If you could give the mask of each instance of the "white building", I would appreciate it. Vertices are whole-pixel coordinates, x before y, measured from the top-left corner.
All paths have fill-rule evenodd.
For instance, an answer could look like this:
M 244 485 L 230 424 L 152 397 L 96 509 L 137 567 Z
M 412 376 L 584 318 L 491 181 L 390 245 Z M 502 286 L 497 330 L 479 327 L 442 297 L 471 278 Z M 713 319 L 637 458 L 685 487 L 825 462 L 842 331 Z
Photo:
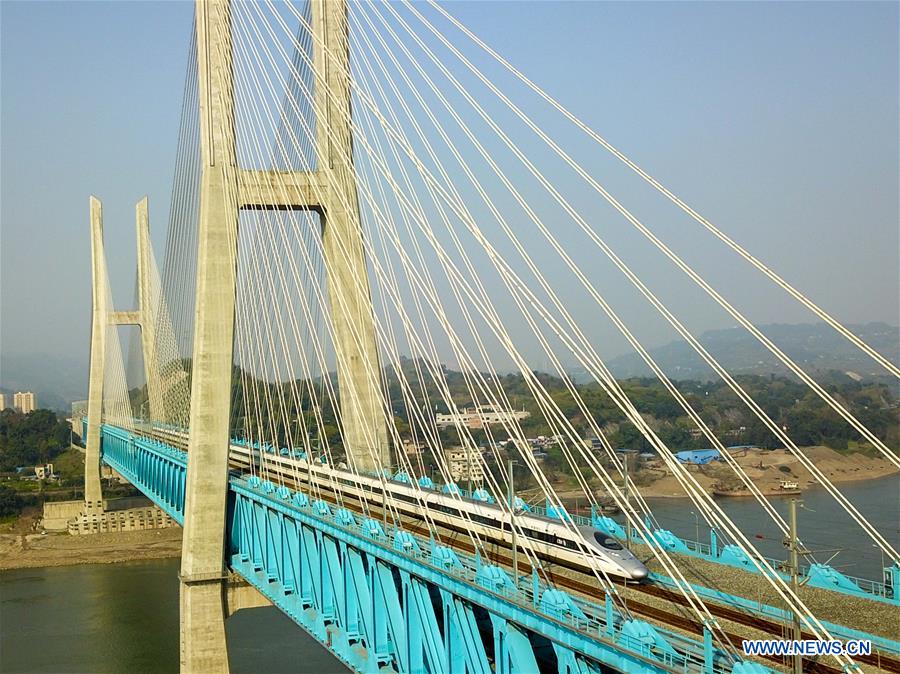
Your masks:
M 38 479 L 50 479 L 54 474 L 54 467 L 52 463 L 41 466 L 35 466 L 34 468 L 35 474 Z
M 7 407 L 5 394 L 0 393 L 0 410 L 6 409 Z
M 36 409 L 36 400 L 33 392 L 16 392 L 14 395 L 14 407 L 24 414 L 26 414 Z
M 509 423 L 530 417 L 530 413 L 524 410 L 519 411 L 505 410 L 500 410 L 491 405 L 482 405 L 471 409 L 466 407 L 462 412 L 458 411 L 453 413 L 436 415 L 436 423 L 438 427 L 445 427 L 455 425 L 465 426 L 469 428 L 480 428 L 486 425 L 495 424 Z
M 484 471 L 481 454 L 477 448 L 452 447 L 447 449 L 445 453 L 449 473 L 452 480 L 458 483 L 471 481 L 475 485 L 481 485 L 484 480 Z

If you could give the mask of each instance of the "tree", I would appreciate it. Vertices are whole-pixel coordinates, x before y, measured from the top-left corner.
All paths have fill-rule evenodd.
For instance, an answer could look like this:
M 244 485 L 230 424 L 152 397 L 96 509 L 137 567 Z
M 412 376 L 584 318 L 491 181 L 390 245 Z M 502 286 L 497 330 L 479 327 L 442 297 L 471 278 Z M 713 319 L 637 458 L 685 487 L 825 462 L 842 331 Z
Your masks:
M 23 500 L 14 490 L 4 485 L 0 485 L 0 517 L 3 517 L 16 514 L 20 511 L 23 505 Z
M 0 470 L 12 470 L 18 466 L 41 464 L 51 461 L 67 447 L 70 433 L 69 425 L 63 420 L 59 419 L 53 411 L 45 409 L 39 409 L 27 414 L 22 414 L 16 410 L 8 409 L 0 412 Z

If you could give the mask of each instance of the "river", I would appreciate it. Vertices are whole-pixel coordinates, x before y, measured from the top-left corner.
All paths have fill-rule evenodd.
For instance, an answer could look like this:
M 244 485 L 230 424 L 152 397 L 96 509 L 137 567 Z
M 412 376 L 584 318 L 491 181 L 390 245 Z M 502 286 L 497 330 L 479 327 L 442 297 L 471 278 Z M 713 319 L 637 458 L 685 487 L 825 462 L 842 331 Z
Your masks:
M 144 674 L 178 672 L 178 559 L 103 565 L 87 565 L 7 571 L 0 573 L 0 669 L 4 674 L 47 673 L 85 674 L 122 673 Z M 240 611 L 226 622 L 231 670 L 234 674 L 304 672 L 327 674 L 347 671 L 342 664 L 278 610 L 270 607 Z
M 804 502 L 798 510 L 798 535 L 805 546 L 813 552 L 816 561 L 825 562 L 831 558 L 831 565 L 848 575 L 880 580 L 883 563 L 881 553 L 868 536 L 823 488 L 808 488 L 799 498 Z M 837 485 L 840 491 L 895 549 L 900 549 L 900 474 L 889 477 Z M 753 498 L 725 498 L 716 500 L 765 556 L 785 560 L 786 554 L 781 535 L 768 515 Z M 709 528 L 701 517 L 694 517 L 697 511 L 687 499 L 647 499 L 661 526 L 684 538 L 694 540 L 698 532 L 701 542 L 709 543 Z M 788 497 L 771 498 L 777 511 L 787 520 Z
M 0 672 L 35 673 L 174 672 L 178 667 L 178 560 L 17 570 L 0 573 Z M 322 674 L 346 671 L 341 664 L 274 607 L 241 611 L 226 622 L 232 673 L 316 672 Z M 799 518 L 801 537 L 809 548 L 820 551 L 816 557 L 824 561 L 840 548 L 832 564 L 849 574 L 878 579 L 881 554 L 824 490 L 812 489 L 803 494 L 804 506 Z M 841 490 L 893 545 L 900 546 L 900 475 L 882 479 L 843 485 Z M 727 499 L 720 501 L 729 514 L 768 556 L 783 558 L 785 554 L 778 535 L 753 499 Z M 685 537 L 694 539 L 698 525 L 691 504 L 682 499 L 655 499 L 651 504 L 660 524 Z M 781 512 L 786 513 L 787 499 L 772 499 Z M 700 519 L 700 540 L 708 540 L 708 531 Z

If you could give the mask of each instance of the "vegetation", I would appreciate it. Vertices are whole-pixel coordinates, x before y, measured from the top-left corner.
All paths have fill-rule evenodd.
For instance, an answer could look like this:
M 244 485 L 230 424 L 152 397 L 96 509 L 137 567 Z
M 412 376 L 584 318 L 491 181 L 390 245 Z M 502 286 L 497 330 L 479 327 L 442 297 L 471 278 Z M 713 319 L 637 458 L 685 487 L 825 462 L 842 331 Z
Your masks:
M 83 454 L 69 448 L 70 426 L 50 410 L 43 409 L 24 415 L 11 409 L 0 412 L 0 471 L 7 475 L 0 487 L 0 519 L 48 499 L 76 498 L 83 483 Z M 272 439 L 281 446 L 304 444 L 299 433 L 308 432 L 314 447 L 328 442 L 335 462 L 343 457 L 334 402 L 321 394 L 326 381 L 272 383 L 260 381 L 235 367 L 232 386 L 232 433 L 236 436 Z M 550 436 L 560 432 L 543 415 L 530 390 L 536 380 L 560 408 L 581 438 L 591 438 L 598 427 L 615 447 L 652 452 L 650 444 L 597 383 L 575 384 L 544 373 L 534 373 L 530 383 L 520 374 L 501 375 L 493 381 L 485 374 L 494 391 L 502 389 L 511 408 L 531 412 L 521 425 L 526 437 Z M 875 453 L 857 433 L 804 384 L 786 377 L 747 375 L 736 378 L 748 393 L 800 446 L 825 445 L 839 451 Z M 674 384 L 725 445 L 751 445 L 766 448 L 781 447 L 781 443 L 723 382 L 679 381 Z M 652 429 L 673 450 L 698 449 L 710 446 L 681 407 L 657 379 L 633 378 L 618 382 Z M 838 372 L 819 378 L 825 388 L 880 438 L 892 446 L 900 445 L 900 409 L 895 389 L 878 382 L 858 382 Z M 448 411 L 442 395 L 427 374 L 417 391 L 416 409 L 408 408 L 402 393 L 400 373 L 390 368 L 384 374 L 397 430 L 402 439 L 413 438 L 427 445 L 432 434 L 421 422 L 421 416 Z M 562 447 L 550 443 L 543 447 L 545 471 L 556 483 L 576 485 Z M 472 399 L 465 374 L 442 368 L 451 398 L 461 407 L 490 403 L 490 398 Z M 60 481 L 51 485 L 24 479 L 13 472 L 17 467 L 43 464 L 53 462 Z M 475 441 L 482 445 L 507 439 L 502 427 L 472 430 Z M 406 360 L 401 363 L 402 375 L 415 382 L 427 365 Z M 130 391 L 133 410 L 146 409 L 146 387 Z M 440 430 L 440 443 L 446 447 L 461 442 L 455 428 Z M 533 478 L 525 465 L 516 467 L 516 482 L 522 489 L 530 485 Z M 433 454 L 426 450 L 421 456 L 425 475 L 435 469 Z M 104 491 L 110 495 L 134 493 L 129 485 L 109 485 Z M 308 392 L 315 387 L 323 406 L 316 409 Z M 285 410 L 276 402 L 276 411 L 265 401 L 285 401 Z M 498 470 L 488 452 L 489 470 Z M 575 400 L 570 388 L 576 390 L 583 404 Z
M 865 449 L 858 434 L 806 385 L 786 377 L 749 375 L 736 377 L 737 381 L 775 422 L 786 429 L 790 437 L 801 446 L 824 445 L 837 450 Z M 573 385 L 584 404 L 578 404 L 562 379 L 541 373 L 534 374 L 582 438 L 593 436 L 592 424 L 603 431 L 614 446 L 651 452 L 650 444 L 597 383 Z M 725 445 L 753 445 L 765 448 L 781 447 L 781 443 L 723 382 L 678 381 L 674 384 Z M 621 387 L 650 426 L 672 450 L 706 448 L 710 442 L 700 434 L 685 411 L 657 379 L 636 378 L 619 381 Z M 890 445 L 900 444 L 900 409 L 896 395 L 889 386 L 881 383 L 859 382 L 835 372 L 823 387 L 851 411 L 862 423 Z M 528 410 L 532 415 L 521 424 L 528 437 L 557 434 L 542 414 L 522 375 L 504 375 L 499 380 L 512 408 Z M 462 373 L 445 372 L 453 400 L 481 404 L 489 401 L 471 401 Z M 429 390 L 430 409 L 446 410 L 436 391 Z M 402 399 L 396 376 L 389 376 L 392 400 Z M 486 432 L 478 431 L 478 439 L 487 440 Z
M 75 486 L 79 486 L 83 485 L 84 479 L 84 454 L 77 449 L 72 448 L 65 451 L 56 457 L 53 462 L 55 471 L 58 475 L 61 484 Z
M 66 421 L 57 417 L 55 412 L 45 409 L 38 409 L 25 415 L 13 409 L 0 410 L 0 471 L 11 471 L 18 467 L 40 465 L 51 462 L 70 445 L 70 428 Z
M 19 515 L 27 509 L 38 508 L 46 501 L 76 500 L 83 497 L 84 473 L 84 454 L 70 446 L 70 429 L 68 423 L 49 410 L 41 409 L 25 415 L 9 409 L 0 412 L 0 474 L 0 520 Z M 104 497 L 112 498 L 138 494 L 133 486 L 112 480 L 103 487 Z M 32 467 L 52 462 L 57 478 L 51 481 L 36 479 Z M 15 468 L 28 467 L 19 474 Z
M 340 433 L 333 403 L 325 394 L 323 380 L 274 383 L 260 381 L 235 367 L 232 386 L 232 433 L 237 436 L 265 438 L 284 446 L 303 443 L 300 433 L 308 432 L 314 443 L 326 441 L 340 456 Z M 735 378 L 760 406 L 800 446 L 824 445 L 839 451 L 872 451 L 859 435 L 807 386 L 790 378 L 773 375 L 744 375 Z M 651 445 L 597 383 L 576 384 L 545 373 L 535 373 L 533 378 L 548 392 L 581 437 L 595 436 L 598 427 L 615 447 L 652 452 Z M 674 384 L 725 445 L 752 445 L 765 448 L 780 447 L 782 443 L 723 382 L 678 381 Z M 888 445 L 900 445 L 900 412 L 896 390 L 884 383 L 869 381 L 859 382 L 837 371 L 818 377 L 824 388 Z M 685 411 L 656 378 L 630 378 L 618 383 L 659 438 L 674 450 L 698 449 L 710 446 Z M 421 415 L 448 411 L 444 399 L 429 375 L 427 363 L 404 359 L 400 365 L 402 375 L 415 382 L 424 371 L 421 389 L 417 383 L 415 409 L 408 409 L 397 370 L 386 368 L 385 379 L 399 436 L 427 441 L 430 434 L 420 422 Z M 559 433 L 543 416 L 526 378 L 519 374 L 499 375 L 490 386 L 495 391 L 502 389 L 511 408 L 529 410 L 531 416 L 520 424 L 527 437 Z M 450 396 L 461 407 L 490 403 L 489 397 L 473 400 L 465 374 L 442 367 Z M 506 432 L 498 428 L 472 431 L 477 443 L 505 440 Z M 561 448 L 549 447 L 547 461 L 565 464 Z M 145 388 L 130 392 L 135 410 L 146 400 Z M 441 431 L 443 445 L 459 443 L 453 428 Z M 308 392 L 313 387 L 319 392 L 322 408 L 316 409 Z M 584 405 L 577 403 L 568 386 L 575 388 Z
M 15 490 L 5 485 L 0 485 L 0 517 L 5 517 L 17 514 L 23 506 L 25 501 L 21 495 Z
M 740 384 L 770 417 L 800 446 L 824 445 L 837 450 L 848 450 L 850 442 L 858 443 L 859 435 L 805 384 L 783 377 L 750 375 L 736 378 Z M 676 384 L 688 401 L 726 445 L 753 445 L 766 448 L 779 447 L 783 444 L 738 398 L 724 383 L 682 381 Z M 623 388 L 651 426 L 665 443 L 674 449 L 697 449 L 709 446 L 709 441 L 698 433 L 686 413 L 666 392 L 659 380 L 633 379 L 622 382 Z M 877 436 L 892 445 L 900 441 L 897 400 L 887 385 L 859 383 L 847 378 L 841 383 L 828 384 L 825 388 Z M 617 446 L 649 451 L 649 444 L 631 423 L 625 422 L 597 388 L 590 393 L 597 396 L 597 406 L 589 406 L 598 425 L 608 431 L 612 442 Z M 586 420 L 580 419 L 583 427 L 587 426 Z

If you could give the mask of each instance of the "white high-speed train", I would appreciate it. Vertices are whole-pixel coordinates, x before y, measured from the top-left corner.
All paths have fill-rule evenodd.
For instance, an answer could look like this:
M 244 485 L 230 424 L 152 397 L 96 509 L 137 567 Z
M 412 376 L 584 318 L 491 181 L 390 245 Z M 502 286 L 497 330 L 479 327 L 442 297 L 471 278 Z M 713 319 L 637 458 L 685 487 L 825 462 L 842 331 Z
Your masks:
M 265 453 L 265 470 L 274 480 L 280 477 L 288 484 L 311 481 L 317 491 L 333 498 L 335 489 L 339 489 L 343 500 L 363 502 L 379 508 L 386 502 L 385 490 L 392 504 L 401 514 L 417 520 L 423 520 L 423 511 L 427 509 L 432 520 L 444 528 L 465 534 L 476 533 L 483 540 L 510 548 L 511 540 L 509 518 L 498 505 L 462 498 L 400 482 L 361 475 L 314 462 L 310 465 L 302 458 L 270 450 Z M 528 539 L 528 546 L 541 560 L 589 572 L 595 567 L 609 575 L 632 581 L 643 581 L 650 571 L 633 553 L 623 547 L 613 538 L 591 526 L 574 525 L 575 534 L 559 520 L 522 512 L 515 515 L 519 548 L 523 547 L 523 536 Z M 262 450 L 231 444 L 230 463 L 249 473 L 252 465 L 257 473 L 262 472 Z M 186 438 L 182 432 L 154 428 L 154 435 L 185 443 Z M 590 554 L 595 560 L 593 565 L 585 556 Z
M 477 533 L 482 539 L 509 547 L 511 543 L 509 518 L 498 505 L 457 497 L 404 483 L 361 475 L 315 463 L 310 467 L 303 459 L 267 452 L 265 460 L 268 473 L 281 474 L 286 480 L 295 481 L 298 476 L 304 481 L 308 479 L 321 491 L 331 493 L 338 485 L 343 499 L 349 498 L 379 506 L 385 502 L 385 490 L 395 509 L 404 515 L 421 520 L 423 510 L 427 509 L 432 520 L 442 526 L 456 531 Z M 574 533 L 560 521 L 524 512 L 516 514 L 515 520 L 519 545 L 523 546 L 522 537 L 527 538 L 531 548 L 539 558 L 555 563 L 590 571 L 591 565 L 585 555 L 593 555 L 597 568 L 612 576 L 638 581 L 645 579 L 649 572 L 646 566 L 632 553 L 612 538 L 591 526 L 577 525 Z M 259 450 L 233 445 L 231 451 L 231 460 L 249 470 L 251 457 L 260 468 Z M 575 540 L 578 535 L 581 545 Z

